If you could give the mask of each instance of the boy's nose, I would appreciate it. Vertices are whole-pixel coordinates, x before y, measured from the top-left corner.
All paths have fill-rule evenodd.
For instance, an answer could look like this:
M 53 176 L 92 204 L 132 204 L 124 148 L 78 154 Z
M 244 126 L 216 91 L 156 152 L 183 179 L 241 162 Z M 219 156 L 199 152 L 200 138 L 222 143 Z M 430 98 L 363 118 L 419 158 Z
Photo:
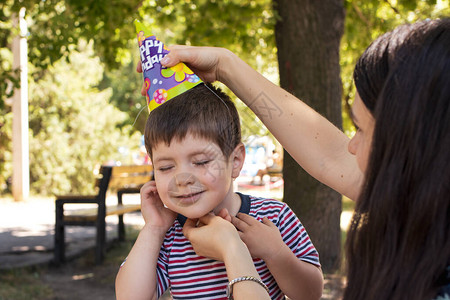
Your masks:
M 193 174 L 189 173 L 179 173 L 181 174 L 176 174 L 174 179 L 177 186 L 192 184 L 195 182 L 195 177 Z

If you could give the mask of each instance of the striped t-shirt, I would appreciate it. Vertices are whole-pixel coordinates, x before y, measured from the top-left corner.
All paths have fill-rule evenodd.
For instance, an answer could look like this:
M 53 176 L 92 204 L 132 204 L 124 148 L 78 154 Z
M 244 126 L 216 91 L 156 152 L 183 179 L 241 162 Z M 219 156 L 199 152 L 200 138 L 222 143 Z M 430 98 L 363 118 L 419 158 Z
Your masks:
M 157 265 L 157 284 L 158 298 L 165 290 L 170 287 L 173 299 L 226 299 L 226 288 L 228 280 L 224 263 L 196 255 L 191 244 L 182 233 L 182 227 L 186 218 L 180 215 L 165 236 L 160 252 Z M 260 221 L 265 217 L 272 221 L 279 229 L 284 241 L 300 260 L 319 266 L 319 256 L 306 231 L 294 213 L 285 203 L 275 200 L 252 197 L 238 193 L 242 201 L 240 212 L 248 214 Z M 266 265 L 262 259 L 253 259 L 256 268 L 261 278 L 268 287 L 272 299 L 286 299 Z

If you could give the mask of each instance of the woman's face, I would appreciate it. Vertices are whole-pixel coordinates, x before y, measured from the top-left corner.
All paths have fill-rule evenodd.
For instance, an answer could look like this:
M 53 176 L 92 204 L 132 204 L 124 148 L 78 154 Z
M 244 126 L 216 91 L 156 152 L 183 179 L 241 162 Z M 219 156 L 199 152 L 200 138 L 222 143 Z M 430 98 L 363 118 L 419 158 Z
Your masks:
M 355 155 L 359 167 L 364 174 L 366 170 L 371 149 L 372 139 L 375 122 L 374 118 L 370 112 L 366 107 L 362 101 L 358 93 L 356 93 L 355 99 L 352 108 L 352 118 L 356 128 L 356 133 L 350 141 L 348 145 L 348 150 L 351 154 Z

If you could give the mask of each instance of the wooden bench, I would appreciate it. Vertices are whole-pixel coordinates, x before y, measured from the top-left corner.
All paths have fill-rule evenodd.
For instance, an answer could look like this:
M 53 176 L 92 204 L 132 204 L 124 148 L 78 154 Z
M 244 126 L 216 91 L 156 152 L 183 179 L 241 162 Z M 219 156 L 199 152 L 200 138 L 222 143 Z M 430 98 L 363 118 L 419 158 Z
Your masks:
M 106 232 L 106 226 L 105 217 L 111 215 L 118 215 L 118 240 L 122 242 L 125 238 L 125 230 L 123 218 L 123 214 L 140 210 L 140 204 L 123 204 L 122 198 L 124 194 L 128 194 L 139 193 L 141 186 L 152 178 L 153 170 L 151 165 L 136 165 L 134 166 L 102 166 L 99 171 L 99 175 L 95 182 L 97 193 L 96 195 L 62 195 L 56 196 L 55 207 L 56 218 L 55 223 L 54 250 L 54 263 L 59 264 L 65 261 L 65 226 L 96 226 L 96 239 L 95 262 L 99 265 L 103 260 L 105 252 Z M 96 204 L 95 208 L 64 209 L 64 204 L 89 204 L 87 203 Z M 106 205 L 106 196 L 108 190 L 112 192 L 117 192 L 117 204 L 113 205 Z

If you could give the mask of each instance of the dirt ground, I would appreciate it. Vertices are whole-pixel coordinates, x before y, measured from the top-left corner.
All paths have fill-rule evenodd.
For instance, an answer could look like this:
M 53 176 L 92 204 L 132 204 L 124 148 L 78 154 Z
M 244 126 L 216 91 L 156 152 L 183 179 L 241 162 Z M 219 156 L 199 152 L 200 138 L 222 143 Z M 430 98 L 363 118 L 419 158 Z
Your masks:
M 115 270 L 109 270 L 105 269 L 96 271 L 95 277 L 102 276 L 104 280 L 95 279 L 90 272 L 86 273 L 81 273 L 75 270 L 71 267 L 63 267 L 65 268 L 46 274 L 43 278 L 43 282 L 49 286 L 53 291 L 53 295 L 52 300 L 82 300 L 87 299 L 106 300 L 115 299 L 114 286 L 114 281 L 107 280 Z M 332 276 L 326 279 L 324 293 L 322 299 L 330 299 L 337 300 L 342 298 L 342 291 L 343 285 L 341 276 L 332 275 Z M 74 280 L 75 275 L 78 279 Z M 171 299 L 167 297 L 163 299 Z
M 345 286 L 345 279 L 342 275 L 334 274 L 325 274 L 324 283 L 324 289 L 323 294 L 321 299 L 328 299 L 337 300 L 342 299 L 343 294 L 343 290 Z
M 78 300 L 85 299 L 106 300 L 115 299 L 114 282 L 120 263 L 119 258 L 108 255 L 104 264 L 97 266 L 94 265 L 91 259 L 94 255 L 87 255 L 58 267 L 49 267 L 41 276 L 42 283 L 48 286 L 54 293 L 49 300 Z M 113 248 L 112 251 L 118 251 Z
M 116 270 L 110 269 L 111 270 L 106 269 L 96 270 L 95 275 L 89 270 L 77 270 L 70 266 L 65 266 L 63 268 L 46 273 L 42 278 L 43 282 L 53 290 L 53 295 L 51 299 L 56 300 L 63 299 L 67 300 L 90 299 L 102 300 L 111 299 L 115 299 L 113 274 L 114 274 Z

